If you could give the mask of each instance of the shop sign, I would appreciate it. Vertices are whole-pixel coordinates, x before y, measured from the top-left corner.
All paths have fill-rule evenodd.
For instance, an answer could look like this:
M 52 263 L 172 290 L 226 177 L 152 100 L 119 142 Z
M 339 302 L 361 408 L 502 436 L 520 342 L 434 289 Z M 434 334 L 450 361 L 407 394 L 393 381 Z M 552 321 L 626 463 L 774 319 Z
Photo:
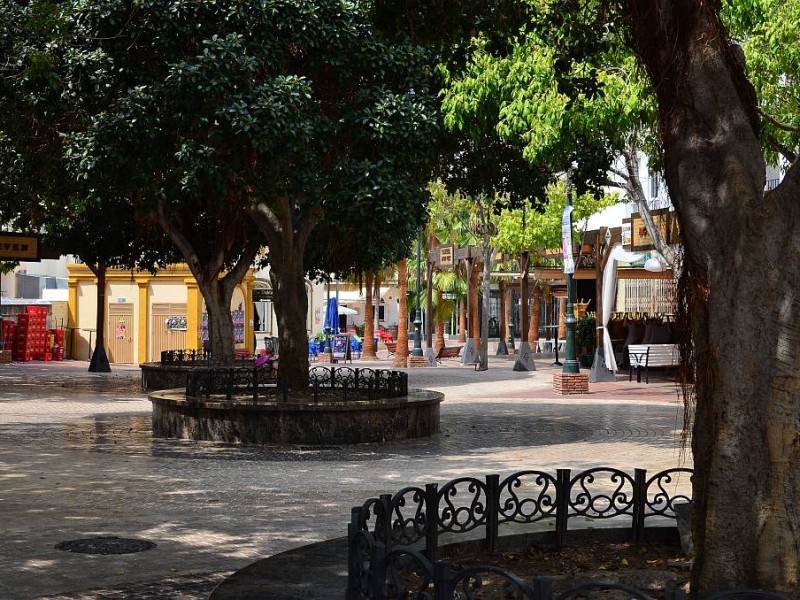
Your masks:
M 166 326 L 167 330 L 172 332 L 179 331 L 187 331 L 187 316 L 172 316 L 166 319 Z
M 252 301 L 271 301 L 273 298 L 273 290 L 270 288 L 257 288 L 252 290 Z
M 631 235 L 631 223 L 622 223 L 621 229 L 621 233 L 622 245 L 627 248 L 629 248 L 631 244 L 632 240 Z
M 439 265 L 442 267 L 452 267 L 454 263 L 454 255 L 452 246 L 444 246 L 439 249 Z
M 39 261 L 39 251 L 38 238 L 35 236 L 13 233 L 0 233 L 0 260 Z

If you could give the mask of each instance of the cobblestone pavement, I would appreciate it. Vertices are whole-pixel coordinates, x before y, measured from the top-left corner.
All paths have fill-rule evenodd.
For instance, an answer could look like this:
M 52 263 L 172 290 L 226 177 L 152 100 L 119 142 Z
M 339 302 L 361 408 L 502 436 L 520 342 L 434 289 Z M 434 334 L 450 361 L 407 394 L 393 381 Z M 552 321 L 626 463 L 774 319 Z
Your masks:
M 150 404 L 139 388 L 139 369 L 117 367 L 112 374 L 88 374 L 86 362 L 0 364 L 0 599 L 202 599 L 228 574 L 258 559 L 301 545 L 344 535 L 350 507 L 373 495 L 394 491 L 403 486 L 495 472 L 503 474 L 526 468 L 589 468 L 595 466 L 656 470 L 683 465 L 679 439 L 682 410 L 674 384 L 669 382 L 597 384 L 587 396 L 562 398 L 551 392 L 552 362 L 544 358 L 537 373 L 512 372 L 510 360 L 497 358 L 486 373 L 460 367 L 453 361 L 443 368 L 410 370 L 412 386 L 443 390 L 442 433 L 432 438 L 380 445 L 251 447 L 155 440 L 150 434 Z M 97 536 L 115 536 L 153 541 L 157 548 L 136 554 L 95 555 L 60 552 L 53 547 L 59 542 Z

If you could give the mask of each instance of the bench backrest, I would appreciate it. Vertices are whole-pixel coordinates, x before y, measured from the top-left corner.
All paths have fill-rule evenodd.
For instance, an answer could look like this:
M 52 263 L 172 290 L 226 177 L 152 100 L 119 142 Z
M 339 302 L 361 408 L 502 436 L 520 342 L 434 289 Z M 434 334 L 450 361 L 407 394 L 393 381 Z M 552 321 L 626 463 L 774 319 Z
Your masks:
M 680 356 L 677 344 L 630 344 L 628 348 L 631 366 L 645 366 L 649 367 L 670 366 L 677 366 L 680 362 Z

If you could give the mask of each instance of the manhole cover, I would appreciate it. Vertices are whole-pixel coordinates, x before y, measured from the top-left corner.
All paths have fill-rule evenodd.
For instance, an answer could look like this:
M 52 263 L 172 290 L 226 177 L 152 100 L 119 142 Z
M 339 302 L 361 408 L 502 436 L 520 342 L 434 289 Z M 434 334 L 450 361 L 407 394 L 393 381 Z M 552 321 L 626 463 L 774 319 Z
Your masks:
M 142 552 L 156 547 L 155 543 L 145 540 L 122 538 L 112 536 L 90 538 L 61 542 L 55 546 L 55 549 L 69 552 L 104 555 L 123 554 Z

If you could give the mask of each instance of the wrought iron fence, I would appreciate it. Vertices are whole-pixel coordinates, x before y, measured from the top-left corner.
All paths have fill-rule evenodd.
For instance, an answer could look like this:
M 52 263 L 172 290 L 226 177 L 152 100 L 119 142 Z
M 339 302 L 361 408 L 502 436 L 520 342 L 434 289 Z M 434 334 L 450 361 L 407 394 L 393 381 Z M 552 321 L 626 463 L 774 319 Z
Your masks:
M 309 393 L 315 402 L 325 399 L 346 401 L 357 400 L 370 400 L 408 396 L 408 377 L 406 372 L 366 368 L 316 366 L 309 370 Z M 192 370 L 188 375 L 186 389 L 186 398 L 209 398 L 213 396 L 223 396 L 228 400 L 237 397 L 250 396 L 255 402 L 262 398 L 278 396 L 286 400 L 292 395 L 292 391 L 277 379 L 275 370 L 266 364 L 258 367 L 236 368 L 200 368 Z
M 418 571 L 434 582 L 436 568 L 447 569 L 437 562 L 440 533 L 462 534 L 482 527 L 487 548 L 494 552 L 499 536 L 499 526 L 504 523 L 531 524 L 547 519 L 555 520 L 555 542 L 562 546 L 571 519 L 582 517 L 597 519 L 630 518 L 630 536 L 635 542 L 643 538 L 647 520 L 656 517 L 675 518 L 674 504 L 689 501 L 688 495 L 670 490 L 670 484 L 682 473 L 691 475 L 692 469 L 675 468 L 648 475 L 645 469 L 636 469 L 633 475 L 611 467 L 598 467 L 574 474 L 568 469 L 558 469 L 555 474 L 534 470 L 519 471 L 501 479 L 497 474 L 487 475 L 484 479 L 464 477 L 453 480 L 440 487 L 434 483 L 419 487 L 406 487 L 396 493 L 368 499 L 363 505 L 352 509 L 348 533 L 348 599 L 371 598 L 375 599 L 409 597 L 452 598 L 452 592 L 470 578 L 461 574 L 451 577 L 438 574 L 443 595 L 397 596 L 385 583 L 396 579 L 393 571 L 398 560 L 416 562 L 422 557 L 429 563 Z M 519 598 L 545 598 L 523 590 Z M 424 545 L 424 555 L 409 546 L 417 544 Z
M 177 350 L 161 351 L 161 366 L 181 366 L 196 367 L 209 366 L 211 363 L 211 352 L 207 350 Z M 234 363 L 242 367 L 252 366 L 255 359 L 255 355 L 244 353 L 235 355 Z
M 430 561 L 422 552 L 406 547 L 400 547 L 387 551 L 382 543 L 376 540 L 365 545 L 371 552 L 370 558 L 373 568 L 361 581 L 357 590 L 348 590 L 347 600 L 363 599 L 384 600 L 418 599 L 423 600 L 463 600 L 497 598 L 521 600 L 607 600 L 618 596 L 626 600 L 653 600 L 647 592 L 622 584 L 610 582 L 591 582 L 579 585 L 556 594 L 553 580 L 546 577 L 534 577 L 528 582 L 509 571 L 493 565 L 479 566 L 455 572 L 447 561 Z M 706 600 L 788 600 L 781 595 L 761 590 L 738 589 L 717 593 Z M 665 600 L 686 600 L 686 593 L 682 590 L 667 590 L 664 594 Z M 360 532 L 363 537 L 371 536 L 368 532 Z

